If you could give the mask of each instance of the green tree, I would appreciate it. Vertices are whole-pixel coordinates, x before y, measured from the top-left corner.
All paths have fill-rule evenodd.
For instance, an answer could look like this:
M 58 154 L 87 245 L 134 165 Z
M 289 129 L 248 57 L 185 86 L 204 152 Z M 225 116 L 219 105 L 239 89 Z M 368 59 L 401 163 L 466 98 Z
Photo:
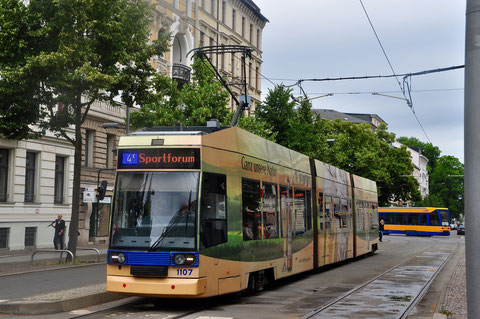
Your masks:
M 430 176 L 430 192 L 422 204 L 425 206 L 446 207 L 450 210 L 452 217 L 459 218 L 461 214 L 464 214 L 464 166 L 455 156 L 443 156 L 438 159 L 434 172 Z
M 291 137 L 294 130 L 294 122 L 297 116 L 295 109 L 295 103 L 291 98 L 292 89 L 285 88 L 283 85 L 277 85 L 272 90 L 270 89 L 264 101 L 259 105 L 255 111 L 255 118 L 262 122 L 267 123 L 271 129 L 271 133 L 267 135 L 270 136 L 276 133 L 275 140 L 276 142 L 284 146 L 289 147 Z
M 7 138 L 22 139 L 39 137 L 49 130 L 71 142 L 75 147 L 71 222 L 69 229 L 69 250 L 76 253 L 80 191 L 80 173 L 82 140 L 81 127 L 93 102 L 99 100 L 109 100 L 121 90 L 123 98 L 130 104 L 137 100 L 143 100 L 143 93 L 154 70 L 149 63 L 149 58 L 162 53 L 166 47 L 165 41 L 156 41 L 148 45 L 150 19 L 152 8 L 147 0 L 72 0 L 68 1 L 50 0 L 0 0 L 0 134 Z M 75 129 L 74 137 L 69 136 L 66 131 L 72 124 Z M 65 104 L 64 110 L 57 110 L 57 103 Z
M 213 118 L 218 120 L 225 125 L 229 124 L 228 120 L 231 118 L 227 107 L 229 99 L 229 95 L 220 82 L 216 80 L 213 71 L 201 58 L 195 58 L 192 67 L 193 70 L 192 81 L 185 84 L 180 90 L 176 81 L 162 74 L 156 74 L 153 80 L 153 87 L 155 91 L 137 111 L 131 114 L 131 120 L 132 126 L 136 128 L 158 126 L 170 126 L 180 123 L 187 126 L 205 125 L 206 121 Z

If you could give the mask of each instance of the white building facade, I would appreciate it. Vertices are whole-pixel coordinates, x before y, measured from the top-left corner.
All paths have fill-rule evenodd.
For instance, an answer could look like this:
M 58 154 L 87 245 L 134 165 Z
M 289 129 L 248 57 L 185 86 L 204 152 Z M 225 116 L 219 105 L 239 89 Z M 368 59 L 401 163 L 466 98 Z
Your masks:
M 54 229 L 48 226 L 56 219 L 58 214 L 62 214 L 68 228 L 71 213 L 74 152 L 73 145 L 67 141 L 56 137 L 51 134 L 37 140 L 19 141 L 0 139 L 0 250 L 17 250 L 33 248 L 53 248 Z M 65 243 L 68 240 L 65 235 Z
M 427 170 L 428 158 L 421 154 L 421 150 L 417 148 L 406 146 L 410 154 L 411 160 L 414 167 L 414 171 L 412 176 L 416 178 L 419 184 L 419 190 L 422 198 L 425 198 L 429 193 L 429 175 Z M 393 147 L 400 148 L 403 144 L 397 141 L 393 142 Z

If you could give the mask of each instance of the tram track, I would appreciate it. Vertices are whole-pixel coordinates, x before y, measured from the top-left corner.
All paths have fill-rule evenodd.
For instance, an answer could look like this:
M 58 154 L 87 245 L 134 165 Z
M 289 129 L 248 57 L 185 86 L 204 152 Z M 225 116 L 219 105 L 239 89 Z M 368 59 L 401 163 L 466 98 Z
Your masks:
M 170 299 L 140 298 L 137 300 L 86 314 L 73 316 L 69 316 L 69 318 L 96 318 L 115 317 L 119 318 L 134 317 L 147 317 L 154 314 L 171 318 L 195 318 L 198 316 L 207 314 L 208 317 L 213 313 L 217 314 L 221 317 L 230 317 L 232 316 L 227 309 L 232 309 L 241 304 L 257 304 L 254 299 L 249 296 L 245 299 L 239 302 L 232 302 L 231 295 L 228 297 L 220 296 L 210 299 L 192 299 L 188 300 L 182 299 Z M 308 313 L 304 318 L 323 318 L 322 313 L 336 304 L 340 303 L 363 288 L 400 267 L 408 267 L 408 263 L 425 253 L 432 252 L 445 252 L 446 249 L 454 251 L 451 245 L 438 242 L 438 238 L 423 238 L 422 242 L 426 245 L 415 252 L 406 256 L 408 259 L 399 262 L 365 282 L 339 296 L 332 299 L 320 307 L 315 309 Z M 434 276 L 425 282 L 419 294 L 413 294 L 408 307 L 403 308 L 402 312 L 397 314 L 395 318 L 405 318 L 408 314 L 422 298 L 435 278 L 451 257 L 452 253 L 451 251 L 448 256 L 436 270 Z M 387 248 L 379 252 L 397 251 L 395 250 L 403 251 L 406 247 L 413 246 L 418 238 L 407 238 L 403 237 L 401 241 L 392 246 L 385 245 Z M 264 297 L 271 301 L 272 296 L 260 294 L 259 297 Z M 283 307 L 286 303 L 278 303 L 278 307 Z M 296 309 L 301 312 L 294 311 L 302 316 L 301 309 Z M 351 308 L 351 314 L 355 314 L 355 309 Z M 225 312 L 218 312 L 220 308 L 225 310 Z M 233 318 L 245 318 L 237 315 Z M 280 315 L 278 318 L 287 318 Z M 298 280 L 293 284 L 298 283 Z
M 410 258 L 399 263 L 376 276 L 327 303 L 312 311 L 301 319 L 318 318 L 325 318 L 329 317 L 325 313 L 330 309 L 341 302 L 352 296 L 366 287 L 377 281 L 396 270 L 418 258 L 436 246 L 442 244 L 437 241 L 428 239 L 435 243 L 430 245 Z M 409 305 L 394 317 L 400 319 L 406 318 L 411 311 L 424 296 L 431 284 L 454 253 L 455 249 L 460 245 L 457 243 L 456 248 L 451 250 L 451 251 L 438 267 L 432 276 L 425 282 L 420 291 L 413 300 L 409 301 Z M 351 310 L 351 314 L 354 314 L 356 309 L 354 311 L 353 307 L 357 307 L 357 304 L 350 304 Z M 386 250 L 396 249 L 393 247 Z M 338 319 L 338 316 L 334 317 Z M 346 309 L 347 313 L 348 309 Z

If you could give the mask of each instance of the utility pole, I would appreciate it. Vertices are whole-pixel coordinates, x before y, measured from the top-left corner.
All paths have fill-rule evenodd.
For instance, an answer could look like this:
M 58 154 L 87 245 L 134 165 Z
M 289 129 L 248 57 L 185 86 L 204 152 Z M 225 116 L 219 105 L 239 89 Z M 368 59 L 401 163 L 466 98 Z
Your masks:
M 480 251 L 477 246 L 480 241 L 480 203 L 478 200 L 478 194 L 480 194 L 480 75 L 480 47 L 477 42 L 480 37 L 480 0 L 467 0 L 466 17 L 465 77 L 464 127 L 465 141 L 464 149 L 465 153 L 465 224 L 468 229 L 465 240 L 466 262 L 467 302 L 468 318 L 473 319 L 480 318 Z

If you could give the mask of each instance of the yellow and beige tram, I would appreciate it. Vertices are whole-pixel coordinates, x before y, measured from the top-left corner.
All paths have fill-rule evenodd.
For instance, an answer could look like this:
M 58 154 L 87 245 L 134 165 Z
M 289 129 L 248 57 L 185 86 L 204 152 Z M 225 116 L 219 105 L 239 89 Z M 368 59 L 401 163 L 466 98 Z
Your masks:
M 378 244 L 378 220 L 376 187 L 375 182 L 356 176 L 259 137 L 237 127 L 223 128 L 198 127 L 181 130 L 141 131 L 120 138 L 118 149 L 118 162 L 112 218 L 112 228 L 107 261 L 107 291 L 146 296 L 200 298 L 240 291 L 247 288 L 261 289 L 264 283 L 375 251 Z

